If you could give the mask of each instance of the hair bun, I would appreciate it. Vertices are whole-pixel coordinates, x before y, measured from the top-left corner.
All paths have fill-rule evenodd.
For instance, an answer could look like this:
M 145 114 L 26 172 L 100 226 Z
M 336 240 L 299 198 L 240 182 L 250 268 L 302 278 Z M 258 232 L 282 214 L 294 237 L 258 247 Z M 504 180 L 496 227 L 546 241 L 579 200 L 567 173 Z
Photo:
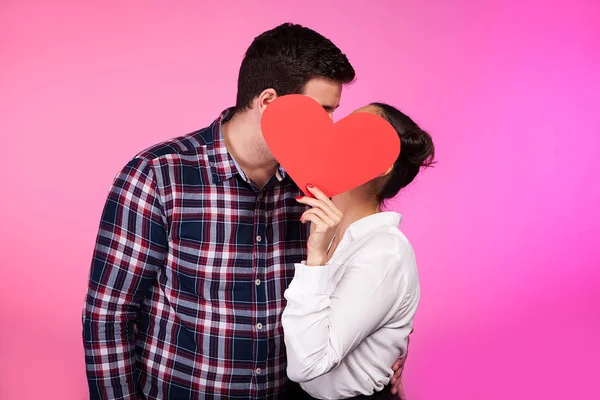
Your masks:
M 392 106 L 384 103 L 372 103 L 371 105 L 377 107 L 379 114 L 393 126 L 399 136 L 401 143 L 400 153 L 396 161 L 392 170 L 378 194 L 378 199 L 380 202 L 393 197 L 403 188 L 412 182 L 419 172 L 421 168 L 431 166 L 434 162 L 434 146 L 432 138 L 427 132 L 423 130 L 408 116 Z
M 401 150 L 399 158 L 405 166 L 412 170 L 418 170 L 423 167 L 431 166 L 434 162 L 434 147 L 432 138 L 428 133 L 417 126 L 414 126 L 407 130 L 401 137 Z

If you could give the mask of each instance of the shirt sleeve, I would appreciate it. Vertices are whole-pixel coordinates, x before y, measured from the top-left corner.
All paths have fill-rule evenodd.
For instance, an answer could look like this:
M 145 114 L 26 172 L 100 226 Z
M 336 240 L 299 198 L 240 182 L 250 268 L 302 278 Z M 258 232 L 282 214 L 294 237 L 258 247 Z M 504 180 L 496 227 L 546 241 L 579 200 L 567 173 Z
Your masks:
M 91 399 L 135 399 L 134 369 L 135 365 L 135 323 L 140 305 L 156 278 L 157 272 L 164 262 L 167 243 L 166 217 L 160 203 L 153 171 L 147 160 L 136 158 L 127 164 L 115 179 L 104 208 L 94 251 L 83 318 L 83 338 L 85 350 L 86 370 Z
M 332 266 L 312 267 L 297 263 L 294 278 L 285 293 L 287 304 L 282 316 L 282 321 L 288 361 L 287 373 L 290 379 L 297 382 L 306 382 L 325 374 L 335 367 L 367 337 L 392 319 L 405 318 L 407 322 L 411 321 L 416 305 L 414 301 L 417 296 L 411 296 L 408 277 L 402 271 L 399 255 L 384 251 L 369 260 L 360 261 L 347 266 L 338 284 L 333 288 L 330 279 Z

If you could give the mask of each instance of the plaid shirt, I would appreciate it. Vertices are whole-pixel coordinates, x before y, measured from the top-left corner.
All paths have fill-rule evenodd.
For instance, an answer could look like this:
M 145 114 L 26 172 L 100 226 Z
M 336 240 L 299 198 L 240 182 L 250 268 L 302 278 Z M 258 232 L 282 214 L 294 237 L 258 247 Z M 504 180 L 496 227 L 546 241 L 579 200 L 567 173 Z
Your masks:
M 246 178 L 228 152 L 221 134 L 221 122 L 231 117 L 228 109 L 210 127 L 157 145 L 141 153 L 128 163 L 115 179 L 103 212 L 92 263 L 83 321 L 83 331 L 89 388 L 91 399 L 193 399 L 216 398 L 231 399 L 278 398 L 288 382 L 281 316 L 285 307 L 284 292 L 294 275 L 294 264 L 305 259 L 305 245 L 309 230 L 299 222 L 305 207 L 294 201 L 301 191 L 282 170 L 261 190 Z

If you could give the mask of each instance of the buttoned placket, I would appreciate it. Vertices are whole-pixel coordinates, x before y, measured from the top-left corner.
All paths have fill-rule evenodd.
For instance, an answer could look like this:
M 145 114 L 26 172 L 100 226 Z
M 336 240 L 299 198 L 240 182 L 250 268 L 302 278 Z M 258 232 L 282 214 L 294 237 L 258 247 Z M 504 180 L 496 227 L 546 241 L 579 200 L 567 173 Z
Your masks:
M 254 212 L 254 239 L 255 237 L 253 259 L 254 263 L 253 272 L 254 289 L 253 310 L 254 336 L 256 339 L 254 342 L 254 359 L 255 363 L 254 370 L 254 380 L 259 387 L 266 383 L 266 373 L 265 369 L 268 355 L 268 342 L 266 322 L 267 310 L 267 297 L 265 280 L 266 268 L 266 255 L 268 248 L 268 241 L 266 235 L 266 191 L 262 190 L 258 192 Z

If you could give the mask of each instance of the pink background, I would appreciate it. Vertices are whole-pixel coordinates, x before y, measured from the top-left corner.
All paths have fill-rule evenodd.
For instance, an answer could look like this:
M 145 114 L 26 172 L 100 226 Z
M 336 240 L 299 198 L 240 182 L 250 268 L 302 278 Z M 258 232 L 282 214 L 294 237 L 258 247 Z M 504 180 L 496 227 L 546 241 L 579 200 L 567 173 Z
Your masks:
M 131 156 L 151 144 L 203 127 L 234 101 L 237 73 L 245 49 L 257 34 L 287 20 L 305 24 L 327 35 L 348 54 L 358 73 L 358 81 L 345 92 L 338 118 L 369 101 L 387 101 L 405 110 L 434 135 L 440 162 L 391 206 L 405 215 L 403 228 L 417 249 L 423 294 L 405 377 L 409 399 L 598 399 L 600 316 L 599 178 L 600 2 L 576 0 L 549 6 L 547 1 L 326 1 L 298 1 L 290 5 L 277 1 L 105 1 L 101 2 L 1 0 L 0 7 L 0 146 L 2 150 L 0 226 L 0 399 L 82 399 L 87 398 L 80 319 L 93 244 L 103 203 L 113 177 Z

